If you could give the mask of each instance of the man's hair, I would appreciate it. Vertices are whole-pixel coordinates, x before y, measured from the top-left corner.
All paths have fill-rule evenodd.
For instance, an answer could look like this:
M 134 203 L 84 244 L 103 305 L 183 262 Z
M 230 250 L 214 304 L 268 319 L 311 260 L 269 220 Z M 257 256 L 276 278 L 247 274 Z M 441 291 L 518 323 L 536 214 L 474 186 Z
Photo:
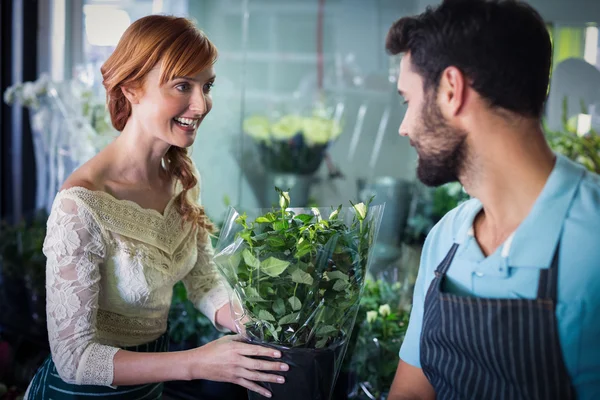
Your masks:
M 491 107 L 505 109 L 527 117 L 541 117 L 547 93 L 552 57 L 551 41 L 545 23 L 537 11 L 523 2 L 512 0 L 446 0 L 436 8 L 428 7 L 425 12 L 417 16 L 401 18 L 392 25 L 386 39 L 386 49 L 392 54 L 410 52 L 413 69 L 422 76 L 425 90 L 437 90 L 442 72 L 448 67 L 453 66 L 461 70 L 472 88 L 488 101 Z

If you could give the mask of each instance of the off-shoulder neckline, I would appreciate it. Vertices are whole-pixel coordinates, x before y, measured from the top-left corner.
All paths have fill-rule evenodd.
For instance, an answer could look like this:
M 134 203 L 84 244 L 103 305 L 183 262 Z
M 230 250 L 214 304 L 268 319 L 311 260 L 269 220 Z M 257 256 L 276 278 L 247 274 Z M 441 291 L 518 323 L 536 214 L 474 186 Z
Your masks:
M 57 196 L 63 195 L 74 192 L 84 192 L 99 196 L 119 204 L 121 204 L 137 210 L 143 213 L 152 214 L 159 217 L 164 218 L 168 215 L 168 211 L 172 206 L 176 197 L 179 193 L 174 194 L 169 201 L 162 212 L 152 208 L 147 208 L 143 207 L 134 201 L 126 199 L 120 199 L 107 192 L 98 190 L 94 190 L 81 186 L 72 186 L 72 187 L 59 191 Z

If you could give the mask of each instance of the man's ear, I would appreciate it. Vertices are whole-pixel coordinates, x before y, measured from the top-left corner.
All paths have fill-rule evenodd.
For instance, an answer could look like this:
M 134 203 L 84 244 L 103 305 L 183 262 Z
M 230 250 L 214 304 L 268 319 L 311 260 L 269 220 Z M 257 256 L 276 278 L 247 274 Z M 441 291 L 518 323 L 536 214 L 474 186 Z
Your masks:
M 442 73 L 440 80 L 438 92 L 438 101 L 443 114 L 448 117 L 453 117 L 460 113 L 466 101 L 466 95 L 467 83 L 464 74 L 458 68 L 451 66 L 445 69 Z
M 141 93 L 140 89 L 130 86 L 121 86 L 121 90 L 123 94 L 128 100 L 131 104 L 137 104 L 139 101 L 140 96 L 141 98 Z

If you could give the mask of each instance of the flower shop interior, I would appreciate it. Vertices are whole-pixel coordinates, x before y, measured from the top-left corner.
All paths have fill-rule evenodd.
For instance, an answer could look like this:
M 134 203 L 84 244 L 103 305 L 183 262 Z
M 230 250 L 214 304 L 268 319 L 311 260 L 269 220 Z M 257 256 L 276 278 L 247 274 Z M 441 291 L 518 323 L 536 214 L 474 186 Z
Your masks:
M 68 175 L 100 151 L 119 134 L 111 124 L 100 69 L 125 30 L 134 21 L 151 13 L 190 17 L 218 48 L 212 110 L 202 123 L 190 155 L 202 177 L 202 202 L 210 219 L 221 228 L 231 207 L 247 209 L 277 207 L 281 196 L 273 187 L 288 191 L 290 207 L 336 208 L 373 200 L 372 205 L 385 205 L 364 288 L 345 355 L 340 361 L 332 399 L 385 399 L 398 363 L 398 352 L 408 323 L 412 294 L 425 235 L 444 214 L 469 198 L 458 182 L 428 189 L 415 178 L 416 152 L 397 132 L 406 108 L 396 90 L 400 58 L 385 52 L 385 34 L 396 19 L 422 12 L 437 0 L 1 0 L 0 85 L 3 95 L 0 112 L 0 399 L 19 399 L 50 350 L 47 337 L 45 290 L 46 259 L 42 251 L 48 215 L 55 195 Z M 600 2 L 585 0 L 529 0 L 547 22 L 553 44 L 552 76 L 543 124 L 552 148 L 600 173 L 600 139 L 587 140 L 600 129 Z M 185 287 L 180 282 L 174 287 L 169 319 L 170 350 L 181 350 L 201 346 L 223 335 L 187 300 Z M 246 399 L 247 390 L 231 384 L 198 380 L 166 382 L 164 399 Z M 594 146 L 578 145 L 584 139 Z

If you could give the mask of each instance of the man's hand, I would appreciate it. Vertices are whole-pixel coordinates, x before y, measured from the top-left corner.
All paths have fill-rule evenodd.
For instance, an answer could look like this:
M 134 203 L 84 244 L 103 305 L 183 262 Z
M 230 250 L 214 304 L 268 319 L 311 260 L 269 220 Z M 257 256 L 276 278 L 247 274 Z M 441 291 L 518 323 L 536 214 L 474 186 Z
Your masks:
M 400 359 L 397 371 L 387 400 L 435 400 L 436 396 L 434 389 L 420 368 L 411 365 L 401 360 Z

